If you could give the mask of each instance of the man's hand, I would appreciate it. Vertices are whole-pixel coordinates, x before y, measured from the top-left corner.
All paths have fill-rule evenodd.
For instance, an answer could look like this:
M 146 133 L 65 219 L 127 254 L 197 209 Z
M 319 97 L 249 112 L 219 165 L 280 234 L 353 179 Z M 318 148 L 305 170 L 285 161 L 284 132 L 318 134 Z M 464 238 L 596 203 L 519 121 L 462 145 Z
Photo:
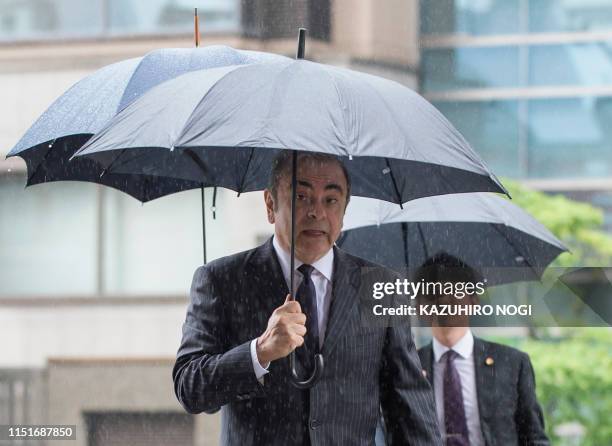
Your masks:
M 268 321 L 267 330 L 257 339 L 256 346 L 257 356 L 260 364 L 264 365 L 274 360 L 288 356 L 293 350 L 303 344 L 306 331 L 305 323 L 307 318 L 302 312 L 299 302 L 292 300 L 291 295 L 288 294 L 284 304 L 275 309 Z

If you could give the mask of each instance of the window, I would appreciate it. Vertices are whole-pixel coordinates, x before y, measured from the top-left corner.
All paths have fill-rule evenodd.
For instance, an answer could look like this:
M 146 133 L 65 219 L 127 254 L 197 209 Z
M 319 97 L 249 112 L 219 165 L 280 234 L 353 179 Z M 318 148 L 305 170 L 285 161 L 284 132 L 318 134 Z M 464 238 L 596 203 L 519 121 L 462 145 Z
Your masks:
M 519 155 L 518 157 L 519 136 L 518 101 L 474 101 L 472 102 L 439 102 L 433 103 L 457 128 L 483 158 L 490 168 L 498 175 L 511 176 L 520 176 Z
M 7 41 L 58 38 L 76 38 L 124 35 L 189 33 L 193 31 L 193 21 L 194 7 L 198 7 L 202 33 L 237 31 L 239 26 L 239 0 L 149 0 L 145 2 L 136 0 L 91 0 L 87 1 L 75 0 L 0 0 L 0 41 Z
M 519 0 L 421 0 L 420 4 L 421 12 L 421 33 L 426 34 L 458 34 L 477 35 L 510 34 L 519 32 Z
M 612 41 L 560 45 L 536 45 L 529 47 L 529 84 L 536 86 L 567 85 L 586 86 L 612 85 Z
M 612 5 L 609 0 L 562 0 L 528 0 L 529 28 L 530 32 L 576 32 L 612 30 Z
M 21 295 L 90 294 L 95 292 L 96 278 L 96 187 L 90 184 L 61 182 L 33 186 L 24 191 L 25 175 L 0 175 L 0 247 L 0 284 L 0 295 Z
M 429 49 L 423 51 L 422 58 L 423 89 L 425 92 L 436 91 L 479 88 L 496 87 L 513 87 L 519 85 L 519 74 L 518 65 L 519 53 L 517 47 L 502 47 L 480 48 L 459 47 L 455 48 Z
M 529 177 L 603 177 L 612 175 L 612 107 L 612 97 L 586 97 L 584 98 L 531 100 L 528 107 L 529 123 L 528 135 L 529 157 Z

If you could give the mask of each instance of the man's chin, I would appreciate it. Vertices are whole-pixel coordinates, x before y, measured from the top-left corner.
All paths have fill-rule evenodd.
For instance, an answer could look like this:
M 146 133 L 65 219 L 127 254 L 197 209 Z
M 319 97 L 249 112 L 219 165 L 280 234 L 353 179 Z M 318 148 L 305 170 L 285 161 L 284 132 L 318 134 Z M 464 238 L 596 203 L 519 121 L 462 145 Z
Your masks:
M 324 256 L 331 248 L 332 246 L 329 241 L 326 237 L 322 237 L 319 241 L 315 238 L 310 240 L 300 240 L 300 243 L 297 245 L 300 256 L 304 259 L 310 262 L 313 262 Z

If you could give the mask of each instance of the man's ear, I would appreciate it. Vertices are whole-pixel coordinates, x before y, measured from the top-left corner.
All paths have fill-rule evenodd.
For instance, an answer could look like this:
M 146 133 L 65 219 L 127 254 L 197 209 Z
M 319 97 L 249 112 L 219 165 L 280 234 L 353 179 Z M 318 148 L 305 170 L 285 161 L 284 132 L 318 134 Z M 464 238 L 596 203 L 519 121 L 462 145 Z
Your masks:
M 266 205 L 266 209 L 268 221 L 269 223 L 274 224 L 275 222 L 274 205 L 274 201 L 271 193 L 267 188 L 264 192 L 264 200 Z

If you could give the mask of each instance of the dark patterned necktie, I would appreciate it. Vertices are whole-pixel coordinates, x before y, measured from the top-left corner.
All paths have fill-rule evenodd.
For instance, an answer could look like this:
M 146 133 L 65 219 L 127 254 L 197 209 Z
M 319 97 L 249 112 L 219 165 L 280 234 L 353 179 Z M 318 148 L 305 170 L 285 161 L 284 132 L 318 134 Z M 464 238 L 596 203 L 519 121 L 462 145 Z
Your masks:
M 463 400 L 460 376 L 454 365 L 454 360 L 458 355 L 454 350 L 448 350 L 442 357 L 446 362 L 443 380 L 444 402 L 444 417 L 446 433 L 446 446 L 469 446 L 469 440 Z
M 311 276 L 311 274 L 314 269 L 311 265 L 303 264 L 297 270 L 303 275 L 303 279 L 296 293 L 296 299 L 300 304 L 302 312 L 306 315 L 306 326 L 307 332 L 304 338 L 304 342 L 303 346 L 296 349 L 296 355 L 303 368 L 308 374 L 312 373 L 314 366 L 314 355 L 319 352 L 319 338 L 316 291 Z

